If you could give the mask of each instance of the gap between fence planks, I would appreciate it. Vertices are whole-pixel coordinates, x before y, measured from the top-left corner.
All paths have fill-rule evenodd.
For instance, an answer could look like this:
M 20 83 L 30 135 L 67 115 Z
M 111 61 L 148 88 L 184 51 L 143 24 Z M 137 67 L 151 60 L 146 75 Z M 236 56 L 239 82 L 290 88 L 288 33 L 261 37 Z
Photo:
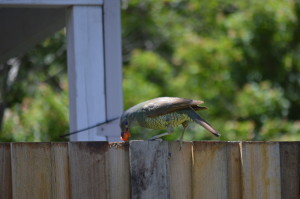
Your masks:
M 286 198 L 299 199 L 300 142 L 230 142 L 208 141 L 184 142 L 180 151 L 179 142 L 151 141 L 132 141 L 128 143 L 86 142 L 54 143 L 0 143 L 0 199 L 22 198 L 26 199 L 45 198 L 57 199 L 62 198 L 126 198 L 168 198 L 175 199 L 184 198 L 188 199 L 207 198 L 235 199 L 262 198 Z

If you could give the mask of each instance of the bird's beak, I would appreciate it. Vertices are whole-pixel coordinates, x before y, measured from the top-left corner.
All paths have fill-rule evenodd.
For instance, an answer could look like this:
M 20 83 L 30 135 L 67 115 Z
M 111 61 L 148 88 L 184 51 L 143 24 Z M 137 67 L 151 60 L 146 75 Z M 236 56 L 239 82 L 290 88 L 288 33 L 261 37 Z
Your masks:
M 128 141 L 129 137 L 131 137 L 131 135 L 129 131 L 124 131 L 126 132 L 122 132 L 121 135 L 121 140 L 126 141 Z

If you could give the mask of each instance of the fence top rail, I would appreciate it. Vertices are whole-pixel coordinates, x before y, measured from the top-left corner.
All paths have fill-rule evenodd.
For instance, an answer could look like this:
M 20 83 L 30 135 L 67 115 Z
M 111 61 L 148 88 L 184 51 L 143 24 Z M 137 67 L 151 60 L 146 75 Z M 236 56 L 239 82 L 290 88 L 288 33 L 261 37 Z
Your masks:
M 0 198 L 48 199 L 55 198 L 113 198 L 135 199 L 152 198 L 161 199 L 170 198 L 174 199 L 227 198 L 233 199 L 270 198 L 274 199 L 287 198 L 299 198 L 300 175 L 299 171 L 300 165 L 300 142 L 252 141 L 203 141 L 183 142 L 181 147 L 178 141 L 133 141 L 127 142 L 117 142 L 113 143 L 92 141 L 88 142 L 22 142 L 0 143 L 0 182 L 5 182 L 0 184 Z
M 47 142 L 6 142 L 0 142 L 0 144 L 40 144 L 59 143 L 106 143 L 111 145 L 122 144 L 129 145 L 133 142 L 151 142 L 156 141 L 158 140 L 145 140 L 132 140 L 128 142 L 117 142 L 99 141 L 65 141 L 59 142 L 55 141 Z M 279 143 L 300 143 L 300 141 L 228 141 L 210 140 L 203 140 L 199 141 L 183 141 L 183 143 L 245 143 L 249 144 L 254 143 L 258 144 Z M 158 141 L 160 142 L 166 142 L 170 143 L 175 142 L 180 143 L 177 141 Z

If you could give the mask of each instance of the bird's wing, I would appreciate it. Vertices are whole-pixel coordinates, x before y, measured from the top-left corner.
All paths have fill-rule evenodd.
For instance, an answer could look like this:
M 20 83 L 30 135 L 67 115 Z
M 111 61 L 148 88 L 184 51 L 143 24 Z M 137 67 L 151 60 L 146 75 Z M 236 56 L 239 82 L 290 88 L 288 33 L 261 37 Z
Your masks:
M 160 97 L 162 98 L 158 98 L 151 100 L 149 100 L 142 108 L 146 111 L 146 115 L 149 117 L 155 117 L 169 113 L 179 110 L 186 109 L 184 108 L 192 107 L 195 111 L 207 109 L 206 107 L 198 106 L 199 105 L 205 103 L 202 101 L 194 100 L 182 98 L 170 97 Z

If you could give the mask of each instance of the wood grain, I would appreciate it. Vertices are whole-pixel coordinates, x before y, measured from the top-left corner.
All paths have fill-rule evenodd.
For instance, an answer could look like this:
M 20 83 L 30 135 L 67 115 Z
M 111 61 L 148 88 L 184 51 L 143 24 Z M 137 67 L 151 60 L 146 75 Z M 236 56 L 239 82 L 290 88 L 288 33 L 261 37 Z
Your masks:
M 128 143 L 111 143 L 109 146 L 108 156 L 108 161 L 107 171 L 106 171 L 109 175 L 109 193 L 108 198 L 113 199 L 130 199 L 130 179 L 129 158 L 129 147 Z
M 291 199 L 299 199 L 300 197 L 300 183 L 299 185 L 300 177 L 299 169 L 300 167 L 300 142 L 281 142 L 280 145 L 280 151 L 281 183 L 281 198 L 284 199 L 286 198 Z
M 277 199 L 281 198 L 281 193 L 280 170 L 280 158 L 279 143 L 273 142 L 242 142 L 242 159 L 243 165 L 242 169 L 243 181 L 243 198 L 246 199 L 260 198 L 269 199 Z
M 131 184 L 131 197 L 134 199 L 167 199 L 170 195 L 169 191 L 168 172 L 168 143 L 163 141 L 131 141 L 130 146 L 129 154 L 130 160 Z
M 69 164 L 70 170 L 71 192 L 71 199 L 94 198 L 100 199 L 107 198 L 108 183 L 107 182 L 108 179 L 106 171 L 106 158 L 107 152 L 109 147 L 107 142 L 70 142 L 69 145 Z
M 51 186 L 52 182 L 51 175 L 51 143 L 13 143 L 11 148 L 12 170 L 12 182 L 13 198 L 18 199 L 18 198 L 27 199 L 51 199 Z
M 190 142 L 183 142 L 182 148 L 180 150 L 180 146 L 179 142 L 169 142 L 169 174 L 170 194 L 170 198 L 175 199 L 191 199 L 192 197 L 192 172 L 191 174 L 192 168 L 192 143 Z
M 12 197 L 12 188 L 11 169 L 11 163 L 10 144 L 8 143 L 1 143 L 0 146 L 0 198 L 3 199 L 11 199 Z
M 228 171 L 227 169 L 228 175 L 228 198 L 233 199 L 241 199 L 242 197 L 242 171 L 241 152 L 241 146 L 240 142 L 226 142 L 227 150 L 227 165 Z
M 131 198 L 136 199 L 152 198 L 159 199 L 193 198 L 248 199 L 253 198 L 274 199 L 278 198 L 299 199 L 300 173 L 300 142 L 210 142 L 206 141 L 189 143 L 185 141 L 180 151 L 178 142 L 147 141 L 133 141 L 129 144 L 125 143 L 89 142 L 59 143 L 24 143 L 0 144 L 0 198 L 8 199 L 15 198 L 29 199 L 66 198 L 108 198 L 115 199 L 122 198 L 127 199 Z
M 70 198 L 69 175 L 69 170 L 68 149 L 68 143 L 51 143 L 51 147 L 52 173 L 52 198 L 55 199 L 65 199 Z
M 193 198 L 196 199 L 210 198 L 213 199 L 224 199 L 228 198 L 228 188 L 227 181 L 228 177 L 227 168 L 227 148 L 225 142 L 193 142 L 193 151 L 194 161 L 192 174 L 193 178 Z

